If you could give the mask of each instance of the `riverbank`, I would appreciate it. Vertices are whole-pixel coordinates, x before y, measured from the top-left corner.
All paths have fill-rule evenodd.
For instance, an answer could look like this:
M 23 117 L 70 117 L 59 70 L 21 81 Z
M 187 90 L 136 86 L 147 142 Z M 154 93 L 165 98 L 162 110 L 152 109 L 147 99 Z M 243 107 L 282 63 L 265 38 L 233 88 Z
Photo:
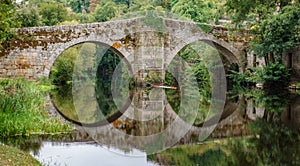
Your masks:
M 0 129 L 0 137 L 9 137 L 19 135 L 29 135 L 33 133 L 54 133 L 71 131 L 73 128 L 69 125 L 60 121 L 59 119 L 54 117 L 50 117 L 45 110 L 45 99 L 48 94 L 46 93 L 50 88 L 46 85 L 40 82 L 34 82 L 23 79 L 1 79 L 0 82 L 0 120 L 1 124 Z
M 70 132 L 75 129 L 70 125 L 61 121 L 58 117 L 52 117 L 46 112 L 45 108 L 46 106 L 45 99 L 48 94 L 48 92 L 51 88 L 51 85 L 45 80 L 34 81 L 30 81 L 23 79 L 0 79 L 0 137 L 1 139 L 14 137 L 17 136 L 44 135 L 48 135 L 60 133 L 66 133 Z M 25 152 L 19 150 L 15 148 L 0 144 L 0 165 L 42 165 L 37 161 L 30 155 Z
M 41 165 L 40 163 L 29 154 L 26 153 L 16 148 L 15 148 L 0 144 L 0 165 L 3 166 L 21 166 L 19 165 L 34 166 Z

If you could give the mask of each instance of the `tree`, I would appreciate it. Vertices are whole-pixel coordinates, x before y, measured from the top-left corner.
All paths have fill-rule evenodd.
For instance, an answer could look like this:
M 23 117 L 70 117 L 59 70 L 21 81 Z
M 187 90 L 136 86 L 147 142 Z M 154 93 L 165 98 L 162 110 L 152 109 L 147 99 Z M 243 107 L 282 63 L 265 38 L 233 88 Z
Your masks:
M 90 0 L 89 3 L 88 11 L 90 12 L 94 12 L 95 9 L 98 4 L 100 4 L 100 1 L 98 0 Z
M 253 31 L 256 36 L 255 40 L 252 43 L 252 48 L 256 53 L 259 57 L 265 57 L 267 62 L 282 62 L 282 53 L 294 48 L 300 44 L 300 6 L 298 5 L 293 6 L 289 5 L 282 8 L 281 12 L 278 14 L 268 14 L 263 21 L 262 19 L 257 25 L 258 28 L 254 29 Z
M 73 75 L 73 70 L 75 63 L 75 59 L 76 61 L 79 51 L 80 46 L 73 46 L 75 47 L 71 47 L 66 50 L 59 56 L 55 62 L 53 67 L 51 70 L 51 74 L 50 78 L 51 78 L 53 84 L 62 88 L 63 89 L 70 89 L 71 87 L 70 81 L 71 83 Z
M 231 20 L 235 23 L 239 24 L 246 20 L 249 21 L 254 21 L 263 19 L 266 14 L 275 12 L 276 10 L 276 5 L 278 0 L 271 1 L 255 0 L 245 0 L 241 1 L 231 0 L 227 0 L 225 5 L 226 5 L 227 10 L 232 16 L 231 15 Z
M 36 6 L 25 6 L 17 10 L 16 16 L 16 20 L 21 23 L 21 27 L 32 27 L 39 26 L 43 25 L 42 18 L 40 15 L 38 10 Z
M 88 14 L 84 14 L 80 15 L 80 21 L 79 19 L 80 23 L 90 23 L 95 22 L 95 18 L 93 14 L 89 13 Z
M 250 51 L 252 50 L 260 57 L 264 57 L 267 66 L 259 76 L 259 78 L 267 89 L 272 88 L 276 85 L 281 87 L 289 85 L 289 76 L 287 71 L 282 64 L 282 54 L 300 45 L 300 1 L 282 0 L 268 1 L 256 0 L 252 1 L 252 0 L 237 1 L 233 0 L 227 0 L 226 5 L 228 10 L 233 16 L 233 22 L 237 25 L 248 25 L 248 29 L 250 26 L 250 34 L 254 36 L 254 39 L 249 43 Z
M 73 11 L 77 13 L 86 13 L 88 12 L 89 4 L 90 6 L 90 1 L 88 0 L 70 0 L 70 5 Z
M 131 4 L 131 0 L 114 0 L 112 1 L 119 5 L 122 4 L 128 5 L 126 6 L 129 8 Z
M 13 0 L 0 0 L 1 7 L 0 8 L 0 53 L 2 53 L 3 49 L 2 45 L 4 42 L 8 42 L 15 36 L 15 32 L 12 28 L 18 27 L 19 25 L 19 23 L 12 18 L 15 18 L 15 7 L 12 1 Z
M 191 0 L 193 1 L 187 0 L 179 0 L 172 8 L 172 12 L 177 15 L 181 17 L 184 17 L 196 22 L 207 22 L 213 19 L 213 15 L 212 8 L 203 0 Z
M 107 2 L 107 3 L 99 5 L 97 5 L 97 6 L 94 13 L 95 21 L 98 22 L 103 22 L 111 20 L 114 16 L 115 17 L 116 10 L 115 8 L 116 4 L 113 2 Z
M 251 48 L 261 57 L 265 57 L 267 63 L 271 62 L 281 62 L 281 57 L 282 53 L 293 48 L 299 44 L 300 38 L 299 40 L 300 35 L 299 31 L 300 25 L 300 5 L 299 1 L 281 0 L 270 1 L 254 0 L 234 1 L 236 0 L 227 0 L 226 5 L 229 13 L 233 14 L 232 18 L 233 22 L 239 25 L 244 25 L 245 20 L 251 28 L 250 34 L 251 33 L 255 35 L 255 39 L 250 43 Z
M 57 24 L 66 20 L 67 13 L 67 9 L 60 3 L 55 2 L 51 1 L 53 2 L 43 3 L 41 4 L 39 10 L 40 15 L 41 13 L 43 24 L 44 24 L 48 26 L 52 26 Z

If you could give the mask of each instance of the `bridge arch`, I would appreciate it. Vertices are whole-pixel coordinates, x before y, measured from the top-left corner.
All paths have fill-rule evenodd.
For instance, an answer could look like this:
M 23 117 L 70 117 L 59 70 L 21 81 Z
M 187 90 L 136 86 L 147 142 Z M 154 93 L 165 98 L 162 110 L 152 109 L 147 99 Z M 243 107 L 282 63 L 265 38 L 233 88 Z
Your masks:
M 173 52 L 169 55 L 173 56 L 166 62 L 169 63 L 170 63 L 171 59 L 175 56 L 183 49 L 185 48 L 185 47 L 197 42 L 203 42 L 209 45 L 214 48 L 219 52 L 232 64 L 237 64 L 239 67 L 239 71 L 242 72 L 243 72 L 243 68 L 244 66 L 241 58 L 241 52 L 228 43 L 217 38 L 211 35 L 197 35 L 199 36 L 195 36 L 192 38 L 187 38 L 181 39 L 184 41 L 175 47 L 177 48 L 171 51 Z
M 121 58 L 122 62 L 123 60 L 127 66 L 129 70 L 129 74 L 131 74 L 133 73 L 132 70 L 130 63 L 126 57 L 129 53 L 123 50 L 119 50 L 115 48 L 111 45 L 107 43 L 105 43 L 101 41 L 89 40 L 84 40 L 86 41 L 81 41 L 74 43 L 74 42 L 64 45 L 63 49 L 60 50 L 54 54 L 53 53 L 49 59 L 50 72 L 48 73 L 47 74 L 48 78 L 51 74 L 51 69 L 53 68 L 54 64 L 58 57 L 62 55 L 65 51 L 72 47 L 76 46 L 77 45 L 88 43 L 92 43 L 98 45 L 100 45 L 106 48 L 107 50 L 111 50 L 112 51 Z

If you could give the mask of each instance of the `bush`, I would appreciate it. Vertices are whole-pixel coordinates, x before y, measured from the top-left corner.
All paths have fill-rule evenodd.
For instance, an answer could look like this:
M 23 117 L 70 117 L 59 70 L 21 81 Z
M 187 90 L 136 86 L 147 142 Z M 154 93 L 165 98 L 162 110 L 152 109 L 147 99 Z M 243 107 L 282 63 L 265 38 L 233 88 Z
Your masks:
M 279 89 L 287 87 L 289 84 L 290 76 L 289 72 L 285 66 L 279 63 L 271 63 L 271 64 L 263 68 L 258 74 L 258 81 L 262 83 L 263 83 L 264 89 Z

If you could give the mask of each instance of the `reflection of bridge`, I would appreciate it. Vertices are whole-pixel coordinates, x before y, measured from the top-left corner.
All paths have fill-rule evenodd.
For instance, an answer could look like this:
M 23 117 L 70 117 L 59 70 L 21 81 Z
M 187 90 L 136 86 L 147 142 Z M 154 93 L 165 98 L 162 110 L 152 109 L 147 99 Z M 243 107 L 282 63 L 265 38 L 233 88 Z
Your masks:
M 238 102 L 233 102 L 227 101 L 220 120 L 205 127 L 198 127 L 192 126 L 181 120 L 178 116 L 172 109 L 168 103 L 163 111 L 155 110 L 153 115 L 153 111 L 145 111 L 141 110 L 142 104 L 139 106 L 132 106 L 129 111 L 124 113 L 119 119 L 108 125 L 96 127 L 77 127 L 82 129 L 78 136 L 78 140 L 83 135 L 98 141 L 100 144 L 104 144 L 108 146 L 112 146 L 121 149 L 136 148 L 144 150 L 146 146 L 153 145 L 162 146 L 159 148 L 164 148 L 178 144 L 184 144 L 196 142 L 200 138 L 212 129 L 214 130 L 210 135 L 211 138 L 224 138 L 249 135 L 250 134 L 246 129 L 246 124 L 251 121 L 259 117 L 263 117 L 265 113 L 265 108 L 253 107 L 255 101 L 247 99 L 241 95 Z M 282 114 L 282 120 L 286 123 L 295 126 L 299 126 L 299 110 L 299 96 L 290 103 L 286 110 Z M 166 132 L 166 137 L 154 137 L 162 132 Z M 176 132 L 168 127 L 174 123 L 175 123 Z M 147 136 L 155 135 L 151 137 L 147 137 Z M 134 110 L 134 113 L 129 112 Z M 214 129 L 215 125 L 217 125 L 215 129 Z M 139 139 L 141 137 L 144 139 Z
M 202 41 L 214 47 L 225 56 L 229 62 L 238 64 L 241 68 L 245 67 L 244 59 L 243 44 L 245 44 L 245 36 L 241 37 L 237 36 L 234 40 L 230 39 L 226 28 L 180 21 L 176 20 L 156 18 L 161 20 L 161 25 L 152 24 L 144 18 L 140 18 L 108 22 L 76 25 L 45 27 L 22 28 L 17 30 L 18 34 L 24 39 L 13 40 L 10 48 L 0 58 L 0 77 L 23 77 L 32 79 L 49 75 L 52 66 L 57 57 L 66 49 L 77 44 L 85 42 L 96 42 L 115 49 L 121 56 L 125 57 L 126 61 L 130 64 L 134 72 L 140 69 L 164 69 L 178 52 L 187 45 L 197 41 Z M 155 26 L 163 27 L 160 29 Z M 229 41 L 235 41 L 230 43 Z

